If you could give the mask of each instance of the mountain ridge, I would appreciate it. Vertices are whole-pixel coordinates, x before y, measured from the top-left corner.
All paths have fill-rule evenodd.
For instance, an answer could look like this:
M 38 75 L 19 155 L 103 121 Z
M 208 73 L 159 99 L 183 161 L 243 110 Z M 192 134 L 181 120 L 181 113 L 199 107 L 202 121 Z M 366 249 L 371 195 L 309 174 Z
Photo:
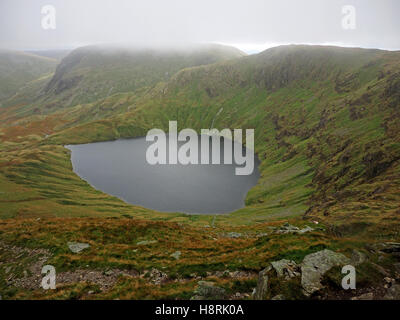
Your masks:
M 246 201 L 247 207 L 237 217 L 247 216 L 247 220 L 303 214 L 310 216 L 317 214 L 320 218 L 333 217 L 332 221 L 341 222 L 330 210 L 342 217 L 346 210 L 339 214 L 338 204 L 345 193 L 336 193 L 342 188 L 346 189 L 361 188 L 359 196 L 349 193 L 349 208 L 370 192 L 372 179 L 386 176 L 392 169 L 394 176 L 398 175 L 397 166 L 399 149 L 398 124 L 398 92 L 400 64 L 400 54 L 396 52 L 351 48 L 300 46 L 284 46 L 270 49 L 257 55 L 245 56 L 208 65 L 185 68 L 176 72 L 169 80 L 131 92 L 117 93 L 91 103 L 81 104 L 71 107 L 58 108 L 55 112 L 38 116 L 38 125 L 47 118 L 49 127 L 54 121 L 54 127 L 42 134 L 41 145 L 84 143 L 145 135 L 146 131 L 155 127 L 168 129 L 168 120 L 177 120 L 180 129 L 187 127 L 196 129 L 207 128 L 213 123 L 216 128 L 255 128 L 256 150 L 262 162 L 261 169 L 262 176 L 259 182 L 249 193 Z M 397 178 L 390 185 L 395 195 Z M 371 149 L 371 145 L 383 145 L 375 152 Z M 329 208 L 321 209 L 328 203 L 332 204 Z M 387 206 L 389 212 L 393 212 L 391 206 Z M 248 210 L 256 212 L 253 217 Z M 376 185 L 386 184 L 382 181 Z
M 54 107 L 41 96 L 52 75 L 29 82 L 0 112 L 0 258 L 9 269 L 0 268 L 0 288 L 4 298 L 91 299 L 95 298 L 182 299 L 197 298 L 199 287 L 210 281 L 230 299 L 251 298 L 254 286 L 267 299 L 284 295 L 285 299 L 359 299 L 366 293 L 375 299 L 390 299 L 388 282 L 398 277 L 398 263 L 400 183 L 400 53 L 360 49 L 291 46 L 272 49 L 259 55 L 246 56 L 207 65 L 182 68 L 167 79 L 126 92 L 112 93 L 91 102 L 78 99 L 71 106 L 50 91 L 48 96 L 59 104 Z M 210 215 L 187 215 L 180 213 L 163 213 L 133 205 L 95 189 L 73 172 L 70 152 L 65 145 L 143 136 L 152 128 L 168 129 L 169 120 L 178 120 L 178 128 L 255 129 L 255 151 L 260 161 L 260 179 L 247 195 L 245 207 L 230 214 Z M 357 267 L 357 290 L 343 291 L 341 284 L 343 276 L 341 266 L 333 267 L 321 277 L 324 287 L 311 297 L 304 295 L 302 264 L 309 258 L 336 256 L 340 254 Z M 42 253 L 63 279 L 68 274 L 68 280 L 55 290 L 34 290 L 24 271 L 36 266 L 32 258 Z M 273 267 L 287 262 L 297 270 L 292 277 L 280 277 Z M 89 246 L 80 254 L 72 254 L 67 245 L 73 241 Z M 98 287 L 105 281 L 111 284 L 105 291 Z M 268 287 L 264 290 L 260 285 L 268 275 Z M 118 75 L 106 72 L 116 82 Z M 94 273 L 98 282 L 92 284 Z

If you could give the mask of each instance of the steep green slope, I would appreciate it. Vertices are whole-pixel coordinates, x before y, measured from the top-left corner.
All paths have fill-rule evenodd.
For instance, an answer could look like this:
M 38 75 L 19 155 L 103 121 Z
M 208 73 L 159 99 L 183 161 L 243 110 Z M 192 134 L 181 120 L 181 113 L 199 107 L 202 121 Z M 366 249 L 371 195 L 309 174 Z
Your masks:
M 55 59 L 48 58 L 35 55 L 28 53 L 19 52 L 0 49 L 0 102 L 2 102 L 16 93 L 19 89 L 27 84 L 31 81 L 39 78 L 54 71 L 57 63 Z
M 286 46 L 268 50 L 258 55 L 245 57 L 217 64 L 190 68 L 180 71 L 169 81 L 140 96 L 131 95 L 120 100 L 119 110 L 124 110 L 135 101 L 135 108 L 112 119 L 80 125 L 75 122 L 74 127 L 51 137 L 51 141 L 59 143 L 84 142 L 142 135 L 152 127 L 168 128 L 168 120 L 178 120 L 179 127 L 209 128 L 213 122 L 216 128 L 255 128 L 256 138 L 256 151 L 262 161 L 261 168 L 262 177 L 256 187 L 251 190 L 247 198 L 248 207 L 243 212 L 254 212 L 257 220 L 269 215 L 282 217 L 306 212 L 310 215 L 332 215 L 340 220 L 344 218 L 364 216 L 373 217 L 383 212 L 394 214 L 398 199 L 400 143 L 399 138 L 399 116 L 400 54 L 396 52 L 328 47 Z M 380 201 L 372 199 L 371 192 L 388 193 L 383 209 Z M 85 113 L 93 107 L 81 108 Z M 75 108 L 75 116 L 81 112 Z M 89 120 L 81 118 L 84 124 Z
M 177 74 L 166 87 L 167 95 L 160 98 L 160 105 L 170 106 L 149 111 L 153 108 L 149 104 L 133 118 L 150 115 L 153 119 L 160 110 L 165 118 L 176 118 L 182 127 L 191 126 L 197 128 L 210 125 L 213 116 L 218 115 L 213 124 L 219 128 L 256 128 L 256 150 L 262 161 L 262 176 L 258 184 L 248 195 L 247 203 L 257 208 L 263 207 L 272 213 L 289 214 L 299 212 L 304 204 L 310 205 L 309 215 L 332 217 L 341 223 L 364 218 L 387 218 L 396 214 L 399 201 L 400 119 L 399 112 L 400 54 L 373 50 L 349 49 L 325 47 L 290 46 L 271 49 L 261 54 L 222 64 L 185 70 Z
M 150 86 L 162 81 L 167 81 L 173 74 L 182 69 L 188 67 L 214 63 L 223 60 L 236 58 L 245 55 L 238 50 L 230 47 L 215 45 L 204 45 L 191 48 L 171 49 L 164 48 L 152 49 L 120 48 L 114 47 L 92 46 L 76 49 L 63 59 L 57 68 L 54 76 L 44 89 L 45 96 L 40 100 L 46 108 L 57 108 L 92 102 L 116 93 L 134 91 L 143 87 Z

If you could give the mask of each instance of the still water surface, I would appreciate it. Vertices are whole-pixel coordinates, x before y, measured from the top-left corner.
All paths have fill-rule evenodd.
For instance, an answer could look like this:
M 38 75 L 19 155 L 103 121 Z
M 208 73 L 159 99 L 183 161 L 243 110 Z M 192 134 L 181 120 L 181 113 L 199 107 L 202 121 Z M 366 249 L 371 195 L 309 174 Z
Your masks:
M 244 200 L 249 189 L 255 185 L 259 177 L 258 165 L 260 161 L 255 157 L 254 172 L 247 176 L 239 176 L 235 175 L 236 164 L 215 164 L 183 165 L 179 164 L 171 165 L 149 165 L 146 160 L 146 151 L 151 142 L 146 141 L 144 137 L 78 145 L 70 145 L 66 146 L 71 152 L 71 159 L 74 172 L 97 189 L 124 200 L 129 203 L 164 212 L 181 212 L 193 214 L 218 213 L 228 213 L 244 207 Z M 223 143 L 221 143 L 221 158 L 223 154 Z

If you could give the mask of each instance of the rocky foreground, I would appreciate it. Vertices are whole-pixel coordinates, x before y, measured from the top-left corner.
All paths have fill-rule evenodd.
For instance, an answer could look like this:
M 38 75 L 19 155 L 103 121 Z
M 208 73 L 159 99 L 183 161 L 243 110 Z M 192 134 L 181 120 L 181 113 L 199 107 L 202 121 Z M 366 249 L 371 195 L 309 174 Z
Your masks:
M 328 246 L 327 230 L 319 225 L 298 225 L 286 223 L 261 224 L 258 229 L 251 228 L 238 230 L 209 227 L 197 228 L 181 225 L 117 219 L 103 219 L 102 223 L 93 219 L 83 219 L 75 222 L 76 230 L 67 231 L 63 219 L 12 220 L 0 221 L 0 293 L 3 299 L 190 299 L 198 300 L 221 299 L 291 300 L 296 299 L 350 299 L 355 300 L 400 299 L 400 243 L 388 241 L 349 246 L 348 239 L 331 238 Z M 56 269 L 56 290 L 46 290 L 42 289 L 42 267 L 50 264 Z M 342 266 L 353 266 L 356 271 L 356 288 L 345 290 L 342 286 Z M 268 258 L 262 253 L 275 251 L 272 256 L 282 259 Z M 126 228 L 124 236 L 121 228 L 124 224 Z M 68 238 L 79 238 L 83 241 L 74 241 Z M 14 223 L 14 230 L 9 228 Z

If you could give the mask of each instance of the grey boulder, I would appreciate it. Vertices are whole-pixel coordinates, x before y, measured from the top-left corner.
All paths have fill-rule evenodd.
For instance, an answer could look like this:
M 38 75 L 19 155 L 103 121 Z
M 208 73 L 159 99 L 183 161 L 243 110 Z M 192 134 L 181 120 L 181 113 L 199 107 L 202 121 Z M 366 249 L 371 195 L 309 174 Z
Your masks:
M 72 242 L 68 242 L 67 244 L 70 250 L 74 253 L 78 253 L 85 249 L 90 247 L 91 246 L 87 243 Z
M 302 272 L 301 283 L 303 288 L 304 294 L 308 296 L 322 288 L 321 280 L 323 275 L 333 267 L 335 266 L 346 265 L 350 263 L 350 259 L 343 255 L 344 254 L 337 253 L 327 249 L 314 253 L 310 254 L 306 256 L 301 264 L 301 274 Z
M 226 293 L 225 289 L 217 286 L 212 282 L 208 281 L 198 281 L 198 286 L 194 293 L 195 293 L 195 296 L 191 298 L 194 300 L 203 300 L 210 299 L 215 300 L 222 299 L 226 298 Z
M 271 262 L 272 267 L 274 268 L 279 278 L 280 277 L 284 277 L 287 279 L 295 277 L 300 275 L 300 269 L 298 265 L 293 261 L 285 259 L 282 259 L 282 260 Z
M 254 292 L 253 297 L 255 300 L 264 300 L 267 298 L 267 294 L 269 289 L 269 285 L 268 280 L 269 280 L 268 273 L 272 269 L 269 265 L 266 269 L 262 270 L 259 274 L 257 285 L 257 286 Z

